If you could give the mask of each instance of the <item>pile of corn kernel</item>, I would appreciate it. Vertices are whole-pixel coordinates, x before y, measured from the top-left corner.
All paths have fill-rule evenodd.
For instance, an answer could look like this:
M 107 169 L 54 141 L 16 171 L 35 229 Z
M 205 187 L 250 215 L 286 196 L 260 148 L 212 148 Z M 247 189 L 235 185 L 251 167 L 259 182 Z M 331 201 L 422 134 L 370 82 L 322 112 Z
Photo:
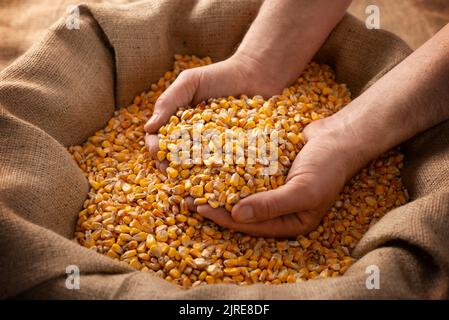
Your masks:
M 156 155 L 159 161 L 168 160 L 167 177 L 163 184 L 172 186 L 171 195 L 180 197 L 193 196 L 195 205 L 209 204 L 212 208 L 225 207 L 229 212 L 240 199 L 255 193 L 269 190 L 283 185 L 291 165 L 304 143 L 303 128 L 313 120 L 328 114 L 330 110 L 338 110 L 349 101 L 349 94 L 345 86 L 338 86 L 329 103 L 333 107 L 322 114 L 315 113 L 312 101 L 317 101 L 319 96 L 301 89 L 308 89 L 304 86 L 297 86 L 284 90 L 282 95 L 275 96 L 266 101 L 260 96 L 249 98 L 243 95 L 238 99 L 231 97 L 210 100 L 199 104 L 194 108 L 181 108 L 159 131 L 159 150 Z M 320 70 L 318 65 L 312 64 L 305 74 L 317 74 Z
M 209 203 L 213 207 L 223 206 L 229 210 L 240 199 L 253 193 L 271 189 L 283 184 L 290 164 L 304 143 L 301 132 L 308 123 L 333 114 L 350 102 L 350 94 L 344 85 L 335 83 L 333 74 L 329 67 L 311 63 L 296 82 L 277 96 L 265 101 L 260 97 L 249 98 L 245 96 L 209 100 L 192 109 L 181 109 L 160 132 L 160 145 L 159 160 L 171 160 L 167 173 L 159 172 L 145 145 L 143 126 L 152 114 L 155 101 L 183 70 L 211 63 L 210 59 L 176 55 L 174 69 L 168 72 L 147 92 L 137 96 L 129 107 L 117 110 L 104 129 L 98 131 L 81 146 L 73 146 L 68 149 L 90 183 L 90 189 L 77 223 L 75 237 L 81 245 L 128 264 L 139 270 L 148 272 L 187 288 L 203 284 L 224 283 L 245 284 L 260 283 L 271 284 L 292 283 L 316 278 L 340 276 L 355 262 L 350 253 L 369 227 L 390 210 L 406 203 L 409 197 L 401 182 L 400 171 L 403 165 L 403 156 L 397 151 L 391 151 L 372 162 L 346 185 L 339 199 L 325 216 L 317 229 L 306 236 L 299 236 L 296 240 L 259 238 L 224 229 L 189 209 L 185 197 L 193 196 L 197 204 Z M 208 158 L 199 164 L 181 164 L 170 157 L 168 131 L 180 124 L 190 125 L 197 120 L 220 130 L 242 128 L 246 129 L 270 126 L 280 133 L 278 173 L 267 178 L 257 172 L 264 164 L 259 162 L 251 166 L 228 164 L 219 166 Z

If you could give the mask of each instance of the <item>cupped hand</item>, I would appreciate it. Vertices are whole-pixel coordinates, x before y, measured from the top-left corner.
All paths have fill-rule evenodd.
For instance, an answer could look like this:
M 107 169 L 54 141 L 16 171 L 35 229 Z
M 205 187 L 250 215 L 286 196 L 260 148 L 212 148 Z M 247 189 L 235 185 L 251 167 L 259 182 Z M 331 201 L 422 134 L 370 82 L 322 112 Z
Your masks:
M 347 152 L 347 147 L 333 133 L 325 134 L 321 123 L 317 122 L 309 126 L 303 131 L 307 142 L 294 161 L 287 177 L 286 184 L 276 189 L 255 194 L 241 200 L 234 206 L 231 213 L 222 208 L 214 209 L 207 205 L 201 205 L 196 208 L 197 212 L 224 227 L 243 232 L 254 236 L 275 237 L 292 237 L 312 231 L 316 228 L 325 214 L 336 200 L 346 181 L 351 177 L 360 162 Z
M 226 60 L 205 66 L 189 69 L 182 71 L 170 87 L 157 99 L 152 117 L 149 119 L 144 128 L 147 133 L 152 134 L 156 133 L 161 126 L 165 125 L 171 116 L 176 113 L 178 108 L 196 104 L 211 97 L 226 97 L 232 95 L 239 95 L 243 93 L 249 95 L 261 95 L 265 97 L 269 97 L 280 92 L 288 83 L 290 79 L 283 79 L 281 75 L 268 71 L 275 68 L 275 66 L 269 67 L 263 62 L 243 53 L 235 54 Z
M 217 63 L 182 71 L 172 85 L 164 91 L 156 101 L 152 117 L 148 120 L 144 127 L 147 134 L 145 138 L 146 145 L 152 154 L 156 155 L 158 148 L 158 141 L 157 132 L 161 126 L 165 125 L 171 116 L 176 113 L 178 108 L 196 104 L 211 97 L 224 97 L 232 95 L 236 96 L 244 93 L 248 95 L 261 95 L 265 97 L 270 97 L 278 93 L 287 85 L 290 80 L 275 71 L 277 66 L 273 64 L 270 66 L 254 57 L 244 53 L 236 53 L 228 59 Z M 156 161 L 156 165 L 160 170 L 165 171 L 168 163 Z
M 159 147 L 157 132 L 161 126 L 165 125 L 169 119 L 180 107 L 193 106 L 202 101 L 211 97 L 226 97 L 232 95 L 237 96 L 243 93 L 249 95 L 261 95 L 265 97 L 270 97 L 281 92 L 291 79 L 275 71 L 277 67 L 273 62 L 269 65 L 265 62 L 242 52 L 234 54 L 226 60 L 212 64 L 182 71 L 170 87 L 162 93 L 155 103 L 153 115 L 147 122 L 144 127 L 147 134 L 145 138 L 146 145 L 151 153 L 155 156 Z M 156 167 L 164 172 L 169 163 L 156 161 Z

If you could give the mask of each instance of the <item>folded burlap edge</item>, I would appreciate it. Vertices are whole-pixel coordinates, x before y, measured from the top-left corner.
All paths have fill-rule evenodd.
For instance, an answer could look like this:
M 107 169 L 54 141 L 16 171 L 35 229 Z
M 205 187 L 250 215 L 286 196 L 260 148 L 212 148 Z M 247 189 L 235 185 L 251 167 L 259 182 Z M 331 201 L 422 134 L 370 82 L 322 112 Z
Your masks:
M 440 264 L 446 262 L 444 252 L 437 250 L 426 253 L 431 247 L 426 233 L 427 229 L 412 228 L 404 234 L 395 230 L 409 218 L 420 226 L 427 222 L 416 218 L 427 211 L 430 216 L 435 205 L 424 207 L 414 202 L 391 212 L 364 236 L 356 251 L 360 260 L 343 277 L 275 286 L 256 285 L 245 287 L 230 285 L 214 285 L 185 290 L 180 289 L 148 274 L 132 271 L 129 267 L 77 246 L 67 239 L 69 230 L 52 225 L 53 230 L 43 230 L 39 220 L 27 211 L 27 205 L 32 206 L 31 202 L 15 205 L 15 189 L 7 189 L 13 179 L 23 173 L 20 156 L 15 162 L 2 156 L 1 161 L 9 165 L 6 171 L 2 166 L 1 226 L 8 230 L 0 236 L 0 249 L 6 253 L 1 258 L 1 273 L 9 275 L 8 279 L 2 279 L 1 297 L 38 298 L 95 298 L 154 299 L 161 298 L 212 299 L 227 298 L 231 299 L 378 298 L 395 298 L 440 297 L 447 295 L 447 287 L 440 285 L 445 271 Z M 63 133 L 56 117 L 52 122 L 27 114 L 32 108 L 17 107 L 18 101 L 16 93 L 27 92 L 31 89 L 36 90 L 35 86 L 21 87 L 16 84 L 39 82 L 34 75 L 46 70 L 54 64 L 52 53 L 53 45 L 79 46 L 77 53 L 101 52 L 102 57 L 88 64 L 85 71 L 100 63 L 100 69 L 107 72 L 107 83 L 103 89 L 117 88 L 115 101 L 122 106 L 129 102 L 133 95 L 145 89 L 146 84 L 140 83 L 138 89 L 125 90 L 113 70 L 123 70 L 124 66 L 120 64 L 120 49 L 116 41 L 110 33 L 114 31 L 113 17 L 122 9 L 112 6 L 83 6 L 81 11 L 84 36 L 93 38 L 91 43 L 77 37 L 75 41 L 65 28 L 63 18 L 51 28 L 48 36 L 7 69 L 0 73 L 1 145 L 11 145 L 11 134 L 33 135 L 40 130 L 44 138 L 54 144 L 63 144 L 54 148 L 59 150 L 59 158 L 64 158 L 62 146 L 78 143 L 103 126 L 109 115 L 99 111 L 98 116 L 102 121 L 92 120 L 95 124 L 88 122 L 73 132 L 78 133 L 74 136 Z M 409 54 L 409 48 L 396 37 L 384 31 L 362 31 L 367 40 L 371 41 L 373 47 L 360 43 L 362 49 L 374 51 L 374 56 L 364 51 L 363 56 L 372 57 L 373 72 L 360 74 L 354 65 L 359 64 L 362 53 L 348 46 L 342 46 L 341 41 L 354 38 L 365 27 L 348 15 L 338 26 L 316 57 L 320 61 L 333 65 L 342 80 L 356 93 L 361 92 Z M 378 263 L 381 257 L 382 279 L 393 281 L 394 286 L 382 281 L 382 290 L 367 290 L 365 283 L 367 276 L 365 272 L 367 266 Z M 42 256 L 49 252 L 61 254 L 34 260 L 21 265 L 17 263 L 26 252 L 27 244 L 32 243 L 40 232 L 48 233 L 40 241 Z M 65 268 L 69 264 L 81 265 L 81 290 L 67 290 Z M 37 138 L 18 147 L 0 148 L 0 154 L 14 153 L 43 142 Z M 45 174 L 31 179 L 31 184 L 23 186 L 22 195 L 45 179 Z M 114 104 L 114 97 L 108 94 L 93 97 L 109 106 L 109 111 Z M 59 59 L 70 66 L 71 53 L 68 49 Z M 339 63 L 343 59 L 354 61 L 353 66 L 344 66 Z M 37 272 L 37 277 L 23 277 L 27 270 Z M 78 194 L 72 202 L 82 204 L 83 194 Z M 87 100 L 82 106 L 83 112 L 92 111 Z M 231 46 L 221 51 L 219 57 L 232 51 Z M 75 216 L 71 213 L 63 216 L 74 222 Z M 9 121 L 11 117 L 20 118 L 21 124 Z M 47 273 L 49 268 L 56 271 L 43 277 L 39 272 Z M 87 185 L 78 171 L 79 184 Z M 437 199 L 444 197 L 443 193 L 428 196 Z M 76 212 L 76 205 L 72 204 L 67 212 Z M 4 171 L 13 176 L 8 180 L 4 180 Z M 93 43 L 103 48 L 95 49 L 87 48 Z M 12 242 L 17 244 L 15 251 L 8 247 Z M 93 93 L 87 88 L 87 97 L 92 98 Z M 128 7 L 133 8 L 148 5 L 144 3 Z M 217 3 L 208 5 L 213 12 Z M 382 44 L 382 51 L 372 49 Z M 77 259 L 78 255 L 84 255 L 83 262 Z M 442 239 L 438 238 L 430 240 L 430 244 Z M 67 202 L 56 198 L 54 203 Z M 147 84 L 156 79 L 149 77 Z M 413 250 L 403 243 L 412 244 Z M 17 232 L 28 235 L 23 238 Z M 49 244 L 59 244 L 53 248 Z M 10 127 L 15 130 L 4 131 Z M 47 154 L 38 156 L 51 157 Z M 436 274 L 429 275 L 429 270 Z M 13 195 L 6 197 L 7 192 Z

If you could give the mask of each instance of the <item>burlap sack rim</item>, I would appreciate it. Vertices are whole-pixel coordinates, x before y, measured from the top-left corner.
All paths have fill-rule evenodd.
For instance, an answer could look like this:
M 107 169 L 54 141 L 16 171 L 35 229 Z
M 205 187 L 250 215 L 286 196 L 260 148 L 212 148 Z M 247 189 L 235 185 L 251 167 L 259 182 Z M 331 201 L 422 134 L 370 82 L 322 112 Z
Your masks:
M 127 278 L 130 279 L 136 276 L 139 277 L 141 276 L 137 271 L 136 272 L 132 272 L 132 273 L 127 275 Z M 206 290 L 207 292 L 206 288 L 196 288 L 191 290 L 192 291 L 196 291 L 194 290 L 200 291 L 202 291 Z M 117 290 L 114 296 L 117 295 L 119 298 L 120 294 L 119 290 Z M 126 270 L 127 269 L 133 270 L 131 268 L 126 266 Z M 123 282 L 122 286 L 126 286 L 126 284 L 127 283 Z M 395 37 L 399 41 L 401 40 L 399 39 L 393 35 L 389 35 Z M 179 292 L 179 295 L 182 296 L 182 292 L 183 291 Z M 293 286 L 291 285 L 283 285 L 283 287 L 288 286 Z M 170 284 L 167 283 L 168 286 L 172 286 L 174 285 Z M 392 62 L 391 64 L 393 65 L 396 63 Z M 85 8 L 88 9 L 87 5 Z M 102 257 L 103 258 L 107 259 L 108 258 Z M 84 247 L 83 250 L 86 250 Z M 90 14 L 90 10 L 88 10 L 89 12 Z M 383 33 L 387 33 L 389 32 L 385 32 Z M 3 73 L 6 69 L 2 72 Z M 21 59 L 17 60 L 20 61 L 20 60 Z M 20 62 L 15 62 L 18 63 Z M 400 209 L 395 209 L 398 210 Z M 317 280 L 320 281 L 322 280 Z M 327 281 L 329 280 L 324 280 Z M 297 285 L 292 285 L 295 286 Z

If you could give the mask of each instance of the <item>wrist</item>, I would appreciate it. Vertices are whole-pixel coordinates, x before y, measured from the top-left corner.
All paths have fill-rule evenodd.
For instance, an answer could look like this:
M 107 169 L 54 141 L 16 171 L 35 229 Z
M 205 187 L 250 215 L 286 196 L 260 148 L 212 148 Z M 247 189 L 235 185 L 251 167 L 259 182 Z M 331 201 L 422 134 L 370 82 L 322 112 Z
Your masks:
M 234 65 L 238 66 L 240 73 L 244 76 L 245 86 L 247 89 L 249 94 L 259 94 L 267 98 L 275 94 L 277 94 L 285 87 L 289 84 L 287 80 L 282 77 L 283 72 L 280 72 L 279 67 L 274 61 L 274 60 L 267 57 L 263 58 L 247 52 L 244 50 L 238 49 L 229 59 Z
M 365 140 L 361 135 L 353 119 L 344 117 L 345 115 L 336 114 L 331 117 L 316 121 L 307 126 L 304 131 L 304 135 L 307 142 L 314 140 L 321 144 L 325 144 L 334 150 L 336 158 L 342 162 L 342 172 L 348 182 L 354 175 L 370 161 L 382 153 L 377 151 L 372 139 Z

